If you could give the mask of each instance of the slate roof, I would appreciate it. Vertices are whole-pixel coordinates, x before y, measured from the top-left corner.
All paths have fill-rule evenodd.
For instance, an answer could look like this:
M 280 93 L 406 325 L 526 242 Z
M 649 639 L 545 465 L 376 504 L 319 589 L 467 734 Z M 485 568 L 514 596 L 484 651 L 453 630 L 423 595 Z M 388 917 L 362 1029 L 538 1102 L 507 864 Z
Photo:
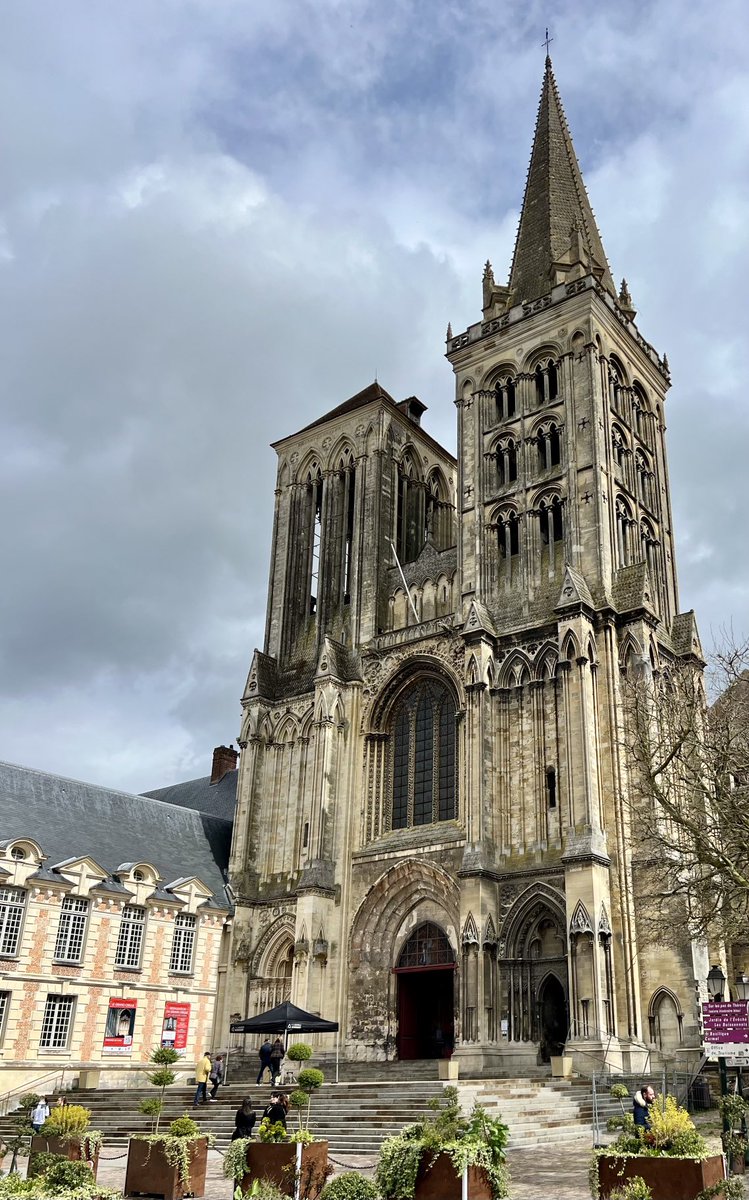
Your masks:
M 547 58 L 532 151 L 509 282 L 514 303 L 534 300 L 548 293 L 553 285 L 552 266 L 564 259 L 570 247 L 572 226 L 579 227 L 584 247 L 596 266 L 602 270 L 601 283 L 616 298 L 616 292 L 601 239 L 587 194 L 552 70 L 551 60 Z
M 204 777 L 143 792 L 143 796 L 181 807 L 191 809 L 229 821 L 233 820 L 236 802 L 238 770 L 229 770 L 216 784 L 211 784 L 209 775 Z
M 125 862 L 149 862 L 156 867 L 166 885 L 181 877 L 198 877 L 221 903 L 226 903 L 224 887 L 227 878 L 232 821 L 193 810 L 0 761 L 0 833 L 4 839 L 32 837 L 48 857 L 41 873 L 70 858 L 90 857 L 111 875 Z

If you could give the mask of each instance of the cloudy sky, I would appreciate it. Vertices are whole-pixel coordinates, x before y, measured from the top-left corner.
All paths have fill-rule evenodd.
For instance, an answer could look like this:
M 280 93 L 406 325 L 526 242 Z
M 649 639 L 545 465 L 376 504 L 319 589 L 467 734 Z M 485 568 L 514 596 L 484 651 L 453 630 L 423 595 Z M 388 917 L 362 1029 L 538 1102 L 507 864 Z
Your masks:
M 0 49 L 0 481 L 3 579 L 0 588 L 0 758 L 136 791 L 207 773 L 212 746 L 238 733 L 240 696 L 254 646 L 262 641 L 275 460 L 269 445 L 378 378 L 397 399 L 415 392 L 428 406 L 427 429 L 453 447 L 452 374 L 442 356 L 448 319 L 456 330 L 479 318 L 483 261 L 491 257 L 499 280 L 507 277 L 543 70 L 543 26 L 552 25 L 554 69 L 614 276 L 628 278 L 642 332 L 671 363 L 669 443 L 683 609 L 696 608 L 705 642 L 726 623 L 746 631 L 749 594 L 747 491 L 749 321 L 745 296 L 749 274 L 749 77 L 744 46 L 746 0 L 697 5 L 683 1 L 411 0 L 12 0 L 4 6 Z

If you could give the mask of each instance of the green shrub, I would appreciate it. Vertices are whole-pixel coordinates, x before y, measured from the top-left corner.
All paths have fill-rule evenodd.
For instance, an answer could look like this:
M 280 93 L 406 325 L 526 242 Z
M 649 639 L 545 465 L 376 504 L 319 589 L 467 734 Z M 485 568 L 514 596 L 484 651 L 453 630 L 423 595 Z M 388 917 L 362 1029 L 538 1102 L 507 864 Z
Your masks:
M 313 1051 L 312 1047 L 308 1044 L 300 1042 L 293 1044 L 287 1048 L 286 1056 L 290 1061 L 301 1062 L 307 1061 L 312 1057 Z
M 20 1099 L 19 1107 L 22 1112 L 30 1112 L 34 1109 L 41 1099 L 41 1095 L 32 1092 L 24 1094 Z
M 40 1132 L 42 1136 L 51 1137 L 72 1137 L 84 1134 L 89 1127 L 91 1116 L 91 1111 L 79 1105 L 60 1105 L 53 1108 L 41 1128 Z
M 653 1200 L 651 1188 L 647 1185 L 643 1178 L 639 1176 L 635 1176 L 610 1192 L 609 1200 Z
M 314 1068 L 305 1068 L 299 1072 L 297 1081 L 299 1089 L 308 1094 L 318 1089 L 324 1081 L 324 1075 L 321 1070 Z
M 178 1117 L 171 1122 L 169 1128 L 169 1132 L 172 1136 L 192 1139 L 200 1136 L 200 1129 L 197 1123 L 186 1112 L 182 1117 Z
M 320 1196 L 320 1200 L 378 1200 L 379 1196 L 378 1190 L 374 1182 L 355 1171 L 342 1173 L 327 1184 Z

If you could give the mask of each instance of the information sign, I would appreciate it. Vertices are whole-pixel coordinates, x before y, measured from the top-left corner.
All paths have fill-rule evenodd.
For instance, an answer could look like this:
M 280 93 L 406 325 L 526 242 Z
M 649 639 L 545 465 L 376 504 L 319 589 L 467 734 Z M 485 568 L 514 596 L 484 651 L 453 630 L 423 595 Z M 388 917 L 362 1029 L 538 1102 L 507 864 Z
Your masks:
M 137 999 L 131 998 L 111 997 L 109 1003 L 103 1045 L 103 1052 L 107 1054 L 131 1054 L 137 1006 Z
M 190 1015 L 190 1004 L 182 1002 L 167 1002 L 165 1004 L 161 1040 L 161 1046 L 170 1047 L 184 1054 L 187 1046 Z
M 708 1002 L 702 1004 L 703 1032 L 706 1053 L 723 1054 L 723 1050 L 707 1050 L 708 1046 L 732 1044 L 740 1047 L 749 1043 L 749 1022 L 747 1016 L 747 1001 L 737 1001 L 735 1002 Z

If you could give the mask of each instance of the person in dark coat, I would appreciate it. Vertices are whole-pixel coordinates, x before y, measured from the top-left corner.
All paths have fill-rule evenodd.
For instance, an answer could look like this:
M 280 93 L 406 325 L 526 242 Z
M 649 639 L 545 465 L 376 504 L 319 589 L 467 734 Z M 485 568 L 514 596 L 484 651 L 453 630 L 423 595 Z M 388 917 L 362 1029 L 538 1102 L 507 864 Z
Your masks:
M 256 1082 L 257 1084 L 261 1083 L 266 1070 L 270 1071 L 272 1077 L 271 1062 L 272 1045 L 267 1037 L 259 1049 L 260 1067 Z M 273 1079 L 271 1076 L 271 1083 Z
M 654 1089 L 648 1085 L 644 1085 L 640 1090 L 636 1092 L 633 1101 L 633 1115 L 635 1126 L 646 1130 L 650 1130 L 650 1119 L 649 1108 L 654 1102 L 656 1097 Z
M 209 1102 L 216 1102 L 218 1090 L 224 1080 L 225 1071 L 223 1055 L 218 1054 L 213 1061 L 209 1080 L 212 1085 L 209 1098 Z
M 256 1119 L 250 1098 L 248 1097 L 243 1100 L 235 1115 L 235 1128 L 232 1134 L 231 1140 L 237 1140 L 241 1138 L 251 1138 Z
M 280 1079 L 281 1065 L 284 1055 L 284 1048 L 281 1039 L 277 1037 L 272 1046 L 270 1058 L 270 1066 L 274 1083 L 282 1082 Z
M 288 1098 L 284 1095 L 280 1093 L 272 1093 L 270 1102 L 263 1111 L 263 1118 L 268 1120 L 272 1124 L 279 1122 L 286 1128 L 286 1116 L 289 1105 Z

